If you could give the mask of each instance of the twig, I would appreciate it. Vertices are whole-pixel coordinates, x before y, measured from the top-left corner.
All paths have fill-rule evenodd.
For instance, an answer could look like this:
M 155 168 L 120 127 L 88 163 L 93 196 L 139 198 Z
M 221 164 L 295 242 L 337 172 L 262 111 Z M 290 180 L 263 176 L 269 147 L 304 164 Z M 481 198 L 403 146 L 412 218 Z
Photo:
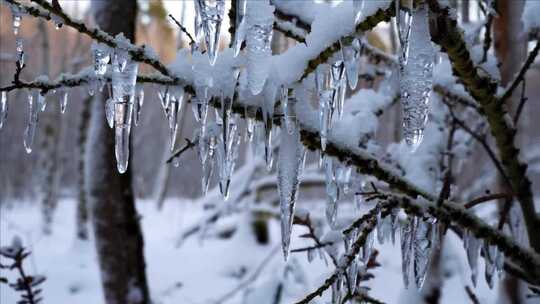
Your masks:
M 453 154 L 452 150 L 455 132 L 456 130 L 456 124 L 453 120 L 451 127 L 448 137 L 446 149 L 449 153 L 448 157 L 448 162 L 445 175 L 443 179 L 443 185 L 438 198 L 437 204 L 440 205 L 449 198 L 451 193 L 452 177 Z M 444 156 L 443 154 L 443 163 L 440 165 L 444 166 Z
M 471 286 L 467 286 L 469 285 L 465 286 L 465 290 L 469 298 L 473 304 L 480 304 L 480 303 L 477 297 L 474 293 L 470 287 Z
M 510 199 L 514 196 L 513 195 L 505 193 L 498 193 L 496 194 L 492 194 L 476 198 L 470 201 L 464 205 L 464 208 L 469 209 L 480 204 L 491 201 L 501 199 Z
M 192 45 L 196 45 L 196 42 L 186 28 L 176 19 L 174 17 L 172 14 L 167 15 L 173 20 L 183 33 L 185 33 L 190 41 L 189 45 L 192 46 Z
M 520 102 L 518 106 L 513 120 L 516 126 L 519 121 L 521 114 L 526 102 L 528 101 L 528 99 L 525 94 L 526 94 L 526 79 L 524 78 L 522 82 L 522 90 L 521 95 Z
M 525 80 L 525 75 L 528 70 L 534 62 L 540 50 L 540 40 L 537 40 L 536 44 L 533 50 L 529 54 L 526 60 L 522 66 L 520 70 L 508 88 L 504 93 L 499 99 L 500 102 L 503 103 L 512 96 L 513 92 L 518 86 L 520 82 Z
M 177 151 L 175 151 L 169 159 L 167 159 L 166 163 L 171 163 L 174 159 L 179 157 L 186 151 L 192 148 L 196 147 L 196 146 L 198 143 L 198 139 L 191 141 L 190 139 L 186 138 L 185 137 L 186 143 L 182 148 Z

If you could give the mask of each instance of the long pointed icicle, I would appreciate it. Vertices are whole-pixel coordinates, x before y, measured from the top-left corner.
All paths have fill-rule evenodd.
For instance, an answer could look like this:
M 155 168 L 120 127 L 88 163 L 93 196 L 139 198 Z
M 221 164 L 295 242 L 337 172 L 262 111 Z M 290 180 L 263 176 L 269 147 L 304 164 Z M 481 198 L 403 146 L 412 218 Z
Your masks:
M 29 118 L 24 137 L 24 145 L 25 149 L 28 154 L 32 152 L 32 147 L 33 143 L 38 122 L 39 107 L 31 92 L 28 94 L 29 112 Z M 39 95 L 39 91 L 37 94 Z
M 0 103 L 0 129 L 2 129 L 4 124 L 6 123 L 8 112 L 7 93 L 8 92 L 5 91 L 1 92 Z
M 432 238 L 433 228 L 432 224 L 423 219 L 418 218 L 418 222 L 414 236 L 414 275 L 415 281 L 417 288 L 422 288 L 424 283 L 431 260 L 432 244 Z
M 247 24 L 246 26 L 245 16 L 247 5 L 247 0 L 236 0 L 236 13 L 235 28 L 236 30 L 234 36 L 233 48 L 235 58 L 239 54 L 242 44 L 246 38 Z
M 350 45 L 346 45 L 340 40 L 341 47 L 343 60 L 346 68 L 347 81 L 350 88 L 354 90 L 356 87 L 358 82 L 359 68 L 359 62 L 361 50 L 361 46 L 360 41 L 355 37 Z
M 411 147 L 413 151 L 421 144 L 428 119 L 429 111 L 429 98 L 432 88 L 433 77 L 434 54 L 429 31 L 428 16 L 428 11 L 426 5 L 422 5 L 414 10 L 413 15 L 414 21 L 411 26 L 410 43 L 408 43 L 409 53 L 408 60 L 406 55 L 400 60 L 401 64 L 400 86 L 401 92 L 401 100 L 403 112 L 403 133 L 406 143 Z
M 413 251 L 414 250 L 413 246 L 414 234 L 415 236 L 416 219 L 413 217 L 408 217 L 406 221 L 401 228 L 401 244 L 402 266 L 402 272 L 403 280 L 405 288 L 408 288 L 411 271 L 411 266 Z
M 285 260 L 287 260 L 289 249 L 295 206 L 298 194 L 300 180 L 299 179 L 300 172 L 303 159 L 303 147 L 300 141 L 300 135 L 295 120 L 291 120 L 287 125 L 283 117 L 281 125 L 288 129 L 281 132 L 281 140 L 278 161 L 278 189 L 280 197 L 281 221 L 281 225 L 282 247 Z M 290 115 L 290 113 L 283 113 L 284 117 Z
M 200 20 L 204 33 L 207 51 L 211 66 L 215 64 L 217 58 L 217 54 L 219 46 L 221 26 L 224 17 L 225 1 L 223 0 L 197 0 Z
M 332 105 L 333 101 L 332 78 L 331 67 L 327 64 L 323 64 L 318 67 L 316 71 L 316 86 L 318 94 L 319 100 L 319 119 L 321 143 L 321 148 L 323 152 L 326 150 L 327 137 L 331 126 L 332 116 Z
M 68 101 L 68 91 L 66 90 L 62 92 L 60 99 L 60 104 L 61 114 L 63 114 L 65 113 Z
M 471 281 L 475 287 L 477 282 L 478 268 L 478 261 L 480 246 L 480 240 L 474 237 L 474 235 L 470 232 L 466 232 L 464 236 L 464 246 L 466 251 L 468 263 L 471 271 Z
M 177 135 L 179 120 L 179 115 L 182 110 L 183 103 L 184 97 L 184 88 L 179 88 L 171 98 L 169 105 L 168 115 L 170 132 L 170 148 L 172 152 L 175 146 Z M 139 114 L 133 113 L 137 116 Z M 137 113 L 138 111 L 138 105 L 137 107 Z
M 125 173 L 128 167 L 129 155 L 129 144 L 132 118 L 133 114 L 133 106 L 136 80 L 138 69 L 138 64 L 134 62 L 127 62 L 124 68 L 121 70 L 121 64 L 116 57 L 113 66 L 113 71 L 112 80 L 114 104 L 114 116 L 115 138 L 115 154 L 117 162 L 117 168 L 120 173 Z

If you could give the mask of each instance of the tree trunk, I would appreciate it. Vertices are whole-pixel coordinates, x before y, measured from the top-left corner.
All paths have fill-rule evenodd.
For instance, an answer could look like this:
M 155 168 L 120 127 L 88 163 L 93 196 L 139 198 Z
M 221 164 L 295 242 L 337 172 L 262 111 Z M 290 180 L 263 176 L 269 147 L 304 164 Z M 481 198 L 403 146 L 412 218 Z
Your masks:
M 117 172 L 114 148 L 115 143 L 114 132 L 106 125 L 104 107 L 105 93 L 92 104 L 89 138 L 87 142 L 85 166 L 87 198 L 91 213 L 105 299 L 107 304 L 137 304 L 150 303 L 149 292 L 145 272 L 145 264 L 143 250 L 143 238 L 139 222 L 139 218 L 135 208 L 130 166 L 123 175 Z M 128 39 L 134 41 L 135 23 L 137 11 L 137 2 L 133 0 L 92 1 L 95 19 L 101 29 L 113 35 L 123 32 Z
M 54 210 L 56 209 L 58 198 L 57 192 L 59 175 L 58 172 L 58 147 L 60 143 L 59 125 L 60 121 L 58 105 L 55 99 L 48 98 L 46 112 L 42 113 L 43 128 L 39 143 L 41 153 L 39 159 L 41 171 L 39 175 L 40 181 L 41 191 L 42 223 L 42 229 L 45 234 L 50 234 Z M 42 43 L 42 61 L 43 63 L 41 73 L 50 77 L 50 51 L 48 30 L 46 21 L 40 20 L 38 23 L 38 30 L 41 35 Z

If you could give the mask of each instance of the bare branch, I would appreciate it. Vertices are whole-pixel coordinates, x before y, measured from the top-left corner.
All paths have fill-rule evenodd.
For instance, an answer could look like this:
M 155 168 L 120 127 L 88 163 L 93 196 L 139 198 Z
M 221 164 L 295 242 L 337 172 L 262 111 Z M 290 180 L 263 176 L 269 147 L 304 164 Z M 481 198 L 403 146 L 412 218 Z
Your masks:
M 526 73 L 534 62 L 540 50 L 540 40 L 537 40 L 536 44 L 533 50 L 529 54 L 526 60 L 523 64 L 520 70 L 516 75 L 516 76 L 508 88 L 500 98 L 500 102 L 503 103 L 512 96 L 515 89 L 519 86 L 520 82 L 525 80 Z

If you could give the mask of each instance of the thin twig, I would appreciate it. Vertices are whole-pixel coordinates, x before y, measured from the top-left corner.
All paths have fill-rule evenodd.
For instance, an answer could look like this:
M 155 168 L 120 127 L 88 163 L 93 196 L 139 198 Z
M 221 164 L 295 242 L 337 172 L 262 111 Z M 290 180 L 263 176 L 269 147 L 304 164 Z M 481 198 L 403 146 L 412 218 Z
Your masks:
M 167 15 L 173 20 L 183 33 L 185 33 L 190 41 L 189 45 L 192 46 L 192 45 L 196 45 L 196 42 L 186 28 L 176 19 L 174 17 L 172 14 Z
M 480 303 L 477 297 L 474 293 L 470 287 L 471 286 L 465 286 L 465 290 L 468 296 L 472 303 L 473 304 L 480 304 Z
M 518 86 L 521 81 L 524 81 L 526 73 L 531 66 L 534 62 L 540 50 L 540 40 L 537 40 L 536 44 L 533 50 L 529 54 L 526 60 L 522 66 L 520 70 L 514 79 L 511 84 L 505 92 L 499 99 L 500 102 L 503 103 L 512 96 L 513 92 Z
M 518 106 L 513 120 L 515 126 L 518 123 L 523 109 L 528 99 L 526 96 L 526 79 L 524 78 L 522 82 L 522 90 L 521 95 L 520 102 Z
M 470 201 L 463 206 L 467 209 L 469 209 L 483 203 L 500 199 L 508 199 L 513 197 L 513 195 L 505 193 L 498 193 L 496 194 L 492 194 L 476 198 Z
M 196 146 L 198 143 L 198 139 L 196 139 L 192 141 L 190 139 L 186 138 L 185 137 L 186 143 L 180 150 L 179 150 L 173 153 L 173 155 L 168 159 L 167 159 L 166 163 L 170 163 L 176 158 L 180 157 L 183 153 L 192 148 L 196 147 Z

